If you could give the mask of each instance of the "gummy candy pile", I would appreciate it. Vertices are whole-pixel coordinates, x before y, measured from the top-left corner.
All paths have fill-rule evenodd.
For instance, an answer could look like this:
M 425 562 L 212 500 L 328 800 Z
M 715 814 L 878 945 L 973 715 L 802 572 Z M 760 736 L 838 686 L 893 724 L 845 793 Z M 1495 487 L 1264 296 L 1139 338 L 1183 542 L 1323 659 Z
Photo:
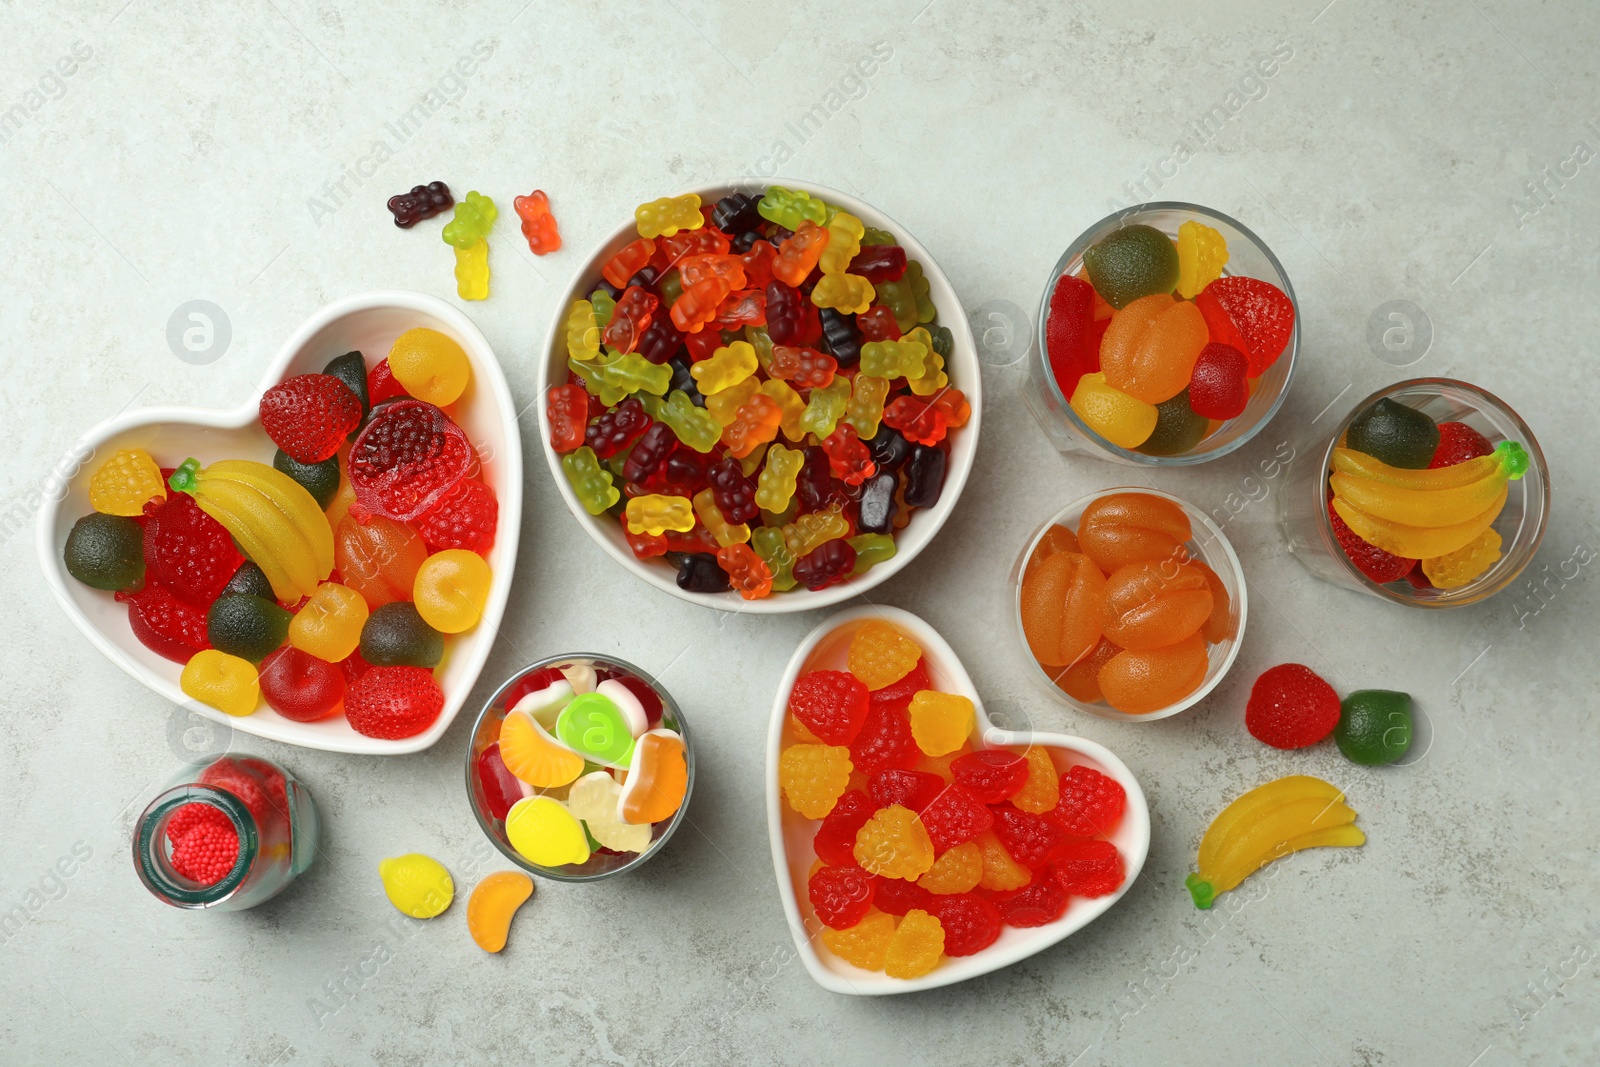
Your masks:
M 1481 433 L 1461 421 L 1438 423 L 1424 412 L 1390 398 L 1381 398 L 1354 416 L 1332 457 L 1328 504 L 1330 524 L 1341 549 L 1362 574 L 1380 584 L 1404 579 L 1417 588 L 1456 589 L 1472 583 L 1501 557 L 1502 537 L 1492 526 L 1509 497 L 1509 482 L 1523 477 L 1530 459 L 1523 445 L 1507 440 L 1492 445 Z
M 1268 281 L 1242 276 L 1221 276 L 1230 256 L 1224 236 L 1206 224 L 1191 219 L 1181 224 L 1176 241 L 1150 225 L 1136 224 L 1116 229 L 1085 251 L 1083 272 L 1059 277 L 1050 299 L 1045 346 L 1051 369 L 1062 393 L 1083 422 L 1112 444 L 1158 457 L 1188 453 L 1229 420 L 1242 414 L 1263 373 L 1280 357 L 1292 335 L 1296 312 L 1287 294 Z
M 1233 635 L 1230 597 L 1218 575 L 1203 561 L 1192 558 L 1186 544 L 1193 534 L 1187 514 L 1173 502 L 1147 493 L 1119 492 L 1100 497 L 1083 510 L 1077 531 L 1055 524 L 1039 540 L 1024 569 L 1020 595 L 1020 620 L 1031 654 L 1065 693 L 1086 704 L 1102 701 L 1127 714 L 1149 714 L 1174 704 L 1201 686 L 1209 665 L 1207 647 Z
M 1122 819 L 1126 793 L 1116 780 L 1039 745 L 1021 749 L 983 747 L 977 736 L 974 705 L 967 697 L 934 691 L 919 645 L 897 628 L 883 622 L 867 622 L 851 637 L 846 671 L 813 669 L 797 678 L 791 696 L 778 782 L 786 800 L 785 818 L 816 821 L 815 855 L 806 890 L 824 947 L 849 964 L 900 979 L 929 974 L 947 957 L 972 956 L 994 943 L 1004 927 L 1040 927 L 1063 916 L 1072 897 L 1096 898 L 1115 892 L 1125 881 L 1124 857 L 1106 837 Z
M 735 591 L 750 601 L 802 585 L 815 591 L 844 581 L 895 555 L 897 531 L 940 498 L 948 462 L 948 431 L 965 425 L 972 408 L 944 370 L 955 341 L 949 329 L 938 324 L 923 269 L 889 234 L 807 193 L 772 186 L 759 199 L 737 192 L 705 207 L 694 193 L 644 204 L 636 212 L 638 238 L 605 261 L 590 298 L 575 300 L 565 319 L 569 375 L 546 395 L 550 437 L 574 493 L 590 515 L 614 515 L 638 559 L 661 557 L 676 569 L 678 586 L 696 594 Z
M 353 730 L 391 740 L 416 735 L 436 721 L 445 700 L 432 672 L 445 656 L 446 636 L 470 630 L 480 621 L 492 579 L 486 560 L 497 526 L 496 494 L 478 476 L 478 454 L 449 411 L 468 386 L 471 364 L 459 344 L 437 331 L 418 327 L 399 336 L 387 357 L 369 370 L 360 351 L 337 356 L 321 372 L 296 375 L 267 390 L 260 401 L 260 425 L 278 448 L 272 464 L 228 458 L 203 466 L 193 457 L 167 470 L 142 448 L 122 449 L 95 470 L 88 489 L 93 512 L 76 521 L 63 551 L 73 577 L 126 603 L 132 632 L 151 652 L 185 665 L 180 679 L 184 694 L 234 716 L 252 715 L 261 701 L 286 718 L 307 723 L 343 713 Z
M 578 875 L 593 856 L 645 852 L 684 803 L 688 789 L 687 749 L 682 734 L 663 725 L 664 703 L 652 684 L 621 668 L 574 662 L 533 671 L 505 693 L 506 712 L 497 738 L 477 755 L 474 765 L 484 815 L 501 829 L 512 848 L 531 863 L 546 867 L 573 867 Z
M 387 204 L 397 227 L 406 229 L 453 208 L 452 220 L 442 227 L 441 239 L 454 249 L 458 297 L 466 300 L 483 300 L 488 298 L 490 277 L 488 238 L 498 218 L 498 208 L 492 198 L 473 190 L 458 204 L 445 182 L 435 181 L 390 198 Z M 557 222 L 551 210 L 548 194 L 536 188 L 531 194 L 514 198 L 513 206 L 521 221 L 521 230 L 533 253 L 541 256 L 559 250 L 562 243 Z

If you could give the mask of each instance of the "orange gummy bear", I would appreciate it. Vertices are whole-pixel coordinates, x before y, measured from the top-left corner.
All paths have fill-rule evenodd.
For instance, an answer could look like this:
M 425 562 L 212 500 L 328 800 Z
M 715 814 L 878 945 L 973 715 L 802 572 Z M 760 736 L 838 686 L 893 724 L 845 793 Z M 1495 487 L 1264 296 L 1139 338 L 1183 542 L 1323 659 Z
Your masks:
M 1207 672 L 1208 660 L 1203 637 L 1196 633 L 1173 645 L 1148 651 L 1122 651 L 1111 658 L 1099 672 L 1098 681 L 1105 699 L 1112 707 L 1129 714 L 1144 714 L 1160 710 L 1180 700 L 1200 686 Z
M 1042 665 L 1060 667 L 1069 665 L 1091 650 L 1101 635 L 1101 620 L 1105 605 L 1106 583 L 1103 574 L 1091 559 L 1078 553 L 1059 552 L 1026 569 L 1021 588 L 1021 620 L 1029 648 Z
M 878 690 L 900 680 L 915 667 L 922 654 L 917 643 L 887 622 L 871 621 L 861 626 L 853 637 L 848 652 L 848 670 L 870 690 Z
M 1084 703 L 1094 703 L 1104 699 L 1099 682 L 1099 673 L 1106 663 L 1123 649 L 1103 637 L 1092 651 L 1055 678 L 1056 685 L 1073 698 Z
M 1123 648 L 1134 651 L 1145 651 L 1175 644 L 1199 630 L 1212 613 L 1213 599 L 1205 577 L 1193 564 L 1170 559 L 1130 564 L 1115 571 L 1106 580 L 1104 638 Z
M 976 843 L 968 841 L 952 847 L 938 857 L 928 871 L 919 878 L 917 884 L 922 888 L 936 894 L 968 893 L 979 884 L 983 870 L 983 853 Z
M 1093 501 L 1082 513 L 1077 534 L 1083 552 L 1107 574 L 1131 563 L 1170 558 L 1193 534 L 1188 517 L 1176 503 L 1145 493 L 1129 492 L 1112 494 Z
M 499 871 L 488 875 L 472 890 L 467 907 L 467 926 L 473 941 L 486 952 L 497 953 L 503 949 L 507 940 L 512 919 L 522 904 L 530 898 L 534 891 L 533 881 L 527 874 L 514 871 Z
M 791 806 L 807 819 L 821 819 L 832 810 L 840 796 L 846 791 L 853 768 L 847 747 L 815 744 L 797 744 L 785 749 L 780 758 L 780 785 Z
M 858 832 L 853 851 L 856 860 L 864 870 L 882 877 L 916 880 L 929 870 L 934 861 L 934 848 L 930 837 L 918 814 L 896 803 L 874 813 Z
M 1172 398 L 1188 386 L 1197 358 L 1210 336 L 1203 314 L 1191 301 L 1175 301 L 1170 294 L 1159 293 L 1137 299 L 1115 314 L 1100 346 L 1100 368 L 1110 385 L 1148 404 L 1158 404 Z
M 1054 809 L 1059 802 L 1059 789 L 1060 773 L 1046 750 L 1039 746 L 1030 746 L 1023 754 L 1028 763 L 1028 776 L 1020 790 L 1011 797 L 1011 803 L 1021 811 L 1039 814 Z
M 910 909 L 900 922 L 888 946 L 884 963 L 884 971 L 890 977 L 905 979 L 920 977 L 936 968 L 943 956 L 945 936 L 940 920 L 922 909 Z

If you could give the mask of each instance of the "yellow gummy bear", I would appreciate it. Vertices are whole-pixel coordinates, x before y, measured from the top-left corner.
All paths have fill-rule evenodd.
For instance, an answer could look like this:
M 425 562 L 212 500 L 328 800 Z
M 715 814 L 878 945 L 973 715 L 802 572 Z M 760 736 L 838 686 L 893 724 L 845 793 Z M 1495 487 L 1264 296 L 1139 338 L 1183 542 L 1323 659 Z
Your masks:
M 445 911 L 453 900 L 454 890 L 453 880 L 446 868 L 434 859 L 419 852 L 382 860 L 379 865 L 379 873 L 388 899 L 402 914 L 419 919 L 430 919 Z
M 1097 371 L 1082 375 L 1070 399 L 1070 406 L 1091 429 L 1113 444 L 1126 449 L 1133 449 L 1144 443 L 1154 431 L 1157 420 L 1157 410 L 1155 406 L 1139 400 L 1109 385 L 1103 372 Z
M 940 756 L 956 750 L 966 742 L 972 730 L 974 721 L 974 705 L 970 699 L 962 695 L 923 690 L 914 695 L 908 708 L 913 738 L 924 753 L 930 756 Z
M 747 341 L 734 341 L 726 346 L 717 348 L 711 357 L 694 363 L 690 371 L 702 395 L 708 396 L 718 393 L 745 380 L 755 373 L 758 363 L 754 347 Z
M 1176 242 L 1179 262 L 1178 294 L 1185 299 L 1192 299 L 1209 284 L 1219 278 L 1229 259 L 1229 253 L 1225 238 L 1214 228 L 1190 219 L 1180 225 Z
M 806 819 L 821 819 L 832 811 L 838 799 L 846 791 L 853 768 L 847 747 L 816 744 L 796 744 L 785 749 L 780 758 L 779 778 L 780 786 L 791 806 Z
M 97 469 L 89 484 L 89 500 L 92 508 L 99 513 L 129 517 L 141 515 L 147 502 L 152 499 L 166 500 L 167 488 L 158 466 L 148 452 L 142 449 L 124 449 L 117 452 Z
M 213 649 L 206 649 L 194 654 L 185 665 L 180 676 L 180 687 L 186 696 L 236 717 L 250 715 L 256 710 L 259 696 L 259 681 L 256 667 L 247 660 Z
M 628 530 L 635 534 L 647 533 L 653 537 L 668 531 L 687 532 L 693 529 L 696 522 L 690 499 L 685 497 L 648 494 L 629 499 L 625 512 Z
M 1451 589 L 1467 585 L 1489 569 L 1501 556 L 1502 538 L 1498 532 L 1491 528 L 1486 530 L 1475 540 L 1455 551 L 1438 557 L 1421 559 L 1421 564 L 1425 575 L 1436 588 Z
M 517 853 L 536 865 L 551 867 L 584 863 L 589 859 L 591 852 L 583 827 L 562 802 L 548 796 L 534 796 L 521 799 L 507 812 L 505 823 L 507 838 Z
M 870 690 L 878 690 L 900 680 L 914 668 L 923 654 L 917 643 L 889 623 L 873 620 L 862 625 L 853 636 L 848 653 L 848 670 Z
M 940 920 L 922 909 L 909 910 L 896 929 L 885 956 L 884 971 L 890 977 L 904 979 L 917 978 L 930 972 L 938 966 L 943 956 L 945 937 Z
M 593 305 L 589 300 L 580 299 L 573 302 L 566 323 L 566 343 L 569 356 L 573 361 L 584 362 L 597 358 L 600 352 L 601 334 Z
M 918 814 L 897 803 L 874 812 L 858 833 L 853 851 L 856 860 L 864 870 L 883 877 L 916 880 L 930 869 L 934 861 L 934 848 L 930 837 Z
M 855 966 L 870 971 L 882 971 L 885 958 L 896 928 L 896 921 L 892 915 L 873 909 L 855 926 L 840 930 L 825 927 L 820 935 L 823 944 L 838 957 Z

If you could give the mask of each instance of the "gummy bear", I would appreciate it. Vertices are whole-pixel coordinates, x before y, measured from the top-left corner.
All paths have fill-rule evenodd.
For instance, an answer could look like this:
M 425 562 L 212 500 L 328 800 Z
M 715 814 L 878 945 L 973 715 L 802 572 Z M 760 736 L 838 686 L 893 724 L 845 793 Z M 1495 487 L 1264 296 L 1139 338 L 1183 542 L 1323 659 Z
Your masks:
M 650 324 L 661 299 L 657 295 L 640 286 L 630 285 L 618 300 L 608 323 L 602 332 L 601 339 L 607 348 L 618 354 L 633 353 L 638 346 L 641 337 Z
M 704 226 L 705 220 L 700 210 L 701 200 L 697 194 L 689 193 L 678 197 L 664 197 L 638 206 L 635 210 L 637 230 L 642 238 L 653 238 L 677 234 L 681 230 L 695 230 Z
M 446 224 L 441 232 L 442 239 L 458 250 L 466 250 L 481 242 L 485 241 L 498 217 L 497 207 L 492 199 L 473 190 L 469 192 L 463 201 L 455 205 L 452 221 Z
M 745 600 L 759 600 L 771 594 L 773 587 L 773 575 L 767 563 L 746 544 L 741 543 L 719 548 L 717 555 L 718 565 L 727 573 L 731 587 Z
M 747 542 L 750 536 L 750 530 L 746 524 L 729 524 L 715 503 L 713 491 L 707 488 L 696 494 L 691 500 L 695 515 L 703 528 L 709 533 L 719 548 Z
M 800 419 L 800 428 L 805 432 L 814 434 L 820 439 L 832 433 L 847 410 L 852 389 L 851 381 L 845 376 L 837 376 L 829 386 L 811 389 L 805 412 Z
M 488 262 L 489 247 L 486 240 L 481 240 L 464 249 L 458 248 L 454 252 L 456 263 L 454 272 L 457 283 L 458 296 L 465 300 L 485 300 L 489 294 L 490 269 Z
M 855 427 L 847 422 L 839 422 L 831 434 L 823 439 L 821 445 L 829 460 L 830 469 L 835 477 L 846 485 L 857 486 L 876 473 L 876 466 L 868 449 L 860 441 Z
M 925 373 L 925 363 L 929 350 L 927 346 L 918 341 L 906 340 L 869 341 L 861 346 L 860 373 L 886 379 L 905 378 L 918 378 Z
M 533 254 L 542 256 L 561 249 L 561 239 L 557 223 L 550 209 L 548 196 L 543 191 L 535 189 L 530 195 L 514 197 L 513 206 L 521 221 L 521 229 Z
M 806 220 L 819 227 L 826 218 L 826 209 L 822 201 L 814 198 L 804 191 L 788 189 L 775 185 L 768 188 L 756 207 L 760 216 L 786 229 L 794 231 Z
M 856 556 L 853 546 L 845 539 L 833 539 L 825 542 L 796 560 L 792 569 L 795 579 L 811 590 L 819 590 L 848 580 L 854 571 Z
M 600 515 L 617 503 L 621 496 L 620 491 L 613 486 L 611 474 L 602 468 L 593 450 L 586 445 L 562 457 L 561 463 L 563 471 L 581 505 L 592 515 Z
M 452 207 L 455 201 L 446 183 L 438 180 L 424 185 L 416 185 L 409 192 L 393 196 L 387 202 L 387 208 L 394 217 L 395 226 L 402 228 L 410 228 L 420 221 L 440 214 Z
M 948 418 L 944 411 L 932 404 L 925 403 L 911 396 L 902 395 L 890 402 L 884 411 L 883 422 L 898 431 L 908 440 L 926 446 L 936 446 L 947 434 Z
M 760 509 L 774 513 L 781 513 L 788 505 L 795 492 L 797 476 L 804 461 L 804 453 L 775 444 L 766 452 L 765 465 L 760 476 L 754 502 Z
M 771 377 L 788 381 L 799 388 L 827 387 L 834 379 L 838 364 L 834 358 L 809 348 L 775 345 L 772 350 L 772 360 L 766 371 Z
M 656 250 L 656 242 L 645 237 L 632 242 L 610 257 L 602 266 L 601 273 L 605 280 L 618 289 L 626 289 L 632 277 L 649 263 Z
M 848 314 L 858 314 L 869 309 L 876 294 L 873 286 L 868 280 L 855 274 L 835 273 L 825 273 L 812 290 L 811 302 L 820 308 L 836 310 Z

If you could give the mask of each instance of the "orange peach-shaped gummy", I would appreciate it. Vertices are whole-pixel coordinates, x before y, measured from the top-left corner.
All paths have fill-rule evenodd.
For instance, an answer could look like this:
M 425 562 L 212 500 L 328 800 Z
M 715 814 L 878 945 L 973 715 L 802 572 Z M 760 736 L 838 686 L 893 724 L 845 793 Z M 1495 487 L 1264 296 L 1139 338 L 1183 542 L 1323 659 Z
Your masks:
M 1086 556 L 1071 552 L 1060 552 L 1029 567 L 1024 574 L 1021 592 L 1021 620 L 1029 648 L 1040 663 L 1049 666 L 1067 666 L 1092 649 L 1101 635 L 1101 621 L 1105 600 L 1105 579 L 1096 565 Z
M 1146 403 L 1159 404 L 1175 396 L 1188 385 L 1197 357 L 1209 339 L 1209 330 L 1199 309 L 1188 301 L 1172 303 L 1168 296 L 1168 303 L 1141 331 L 1120 337 L 1109 361 L 1104 343 L 1101 350 L 1101 368 L 1109 384 Z M 1124 315 L 1137 304 L 1158 299 L 1153 296 L 1142 298 L 1123 310 Z M 1116 319 L 1107 332 L 1107 340 L 1117 325 Z
M 1109 660 L 1123 650 L 1103 637 L 1090 653 L 1056 676 L 1055 681 L 1057 686 L 1073 698 L 1084 703 L 1094 703 L 1103 699 L 1099 678 L 1100 671 Z
M 1171 501 L 1145 493 L 1128 492 L 1112 494 L 1093 501 L 1083 510 L 1077 534 L 1081 550 L 1107 574 L 1131 563 L 1170 558 L 1192 535 L 1191 523 L 1181 507 Z
M 1227 589 L 1220 578 L 1211 567 L 1201 561 L 1196 560 L 1191 563 L 1205 578 L 1213 599 L 1211 612 L 1201 630 L 1202 635 L 1208 643 L 1218 643 L 1232 636 L 1233 624 L 1231 617 L 1231 602 Z
M 499 737 L 500 754 L 508 770 L 518 779 L 538 788 L 548 789 L 570 784 L 583 772 L 584 760 L 582 756 L 560 744 L 524 712 L 512 711 L 504 719 Z
M 1051 526 L 1041 537 L 1030 556 L 1028 566 L 1032 566 L 1044 558 L 1063 552 L 1081 553 L 1076 533 L 1068 527 L 1058 524 Z
M 1197 689 L 1204 680 L 1208 665 L 1204 639 L 1197 633 L 1173 645 L 1149 651 L 1123 651 L 1112 657 L 1099 672 L 1098 681 L 1105 699 L 1113 707 L 1128 714 L 1145 714 L 1163 709 L 1179 701 Z
M 1192 565 L 1169 559 L 1157 562 L 1150 561 L 1128 565 L 1112 573 L 1106 580 L 1106 597 L 1103 627 L 1105 638 L 1127 650 L 1144 651 L 1174 644 L 1199 630 L 1211 614 L 1213 599 L 1204 575 Z

